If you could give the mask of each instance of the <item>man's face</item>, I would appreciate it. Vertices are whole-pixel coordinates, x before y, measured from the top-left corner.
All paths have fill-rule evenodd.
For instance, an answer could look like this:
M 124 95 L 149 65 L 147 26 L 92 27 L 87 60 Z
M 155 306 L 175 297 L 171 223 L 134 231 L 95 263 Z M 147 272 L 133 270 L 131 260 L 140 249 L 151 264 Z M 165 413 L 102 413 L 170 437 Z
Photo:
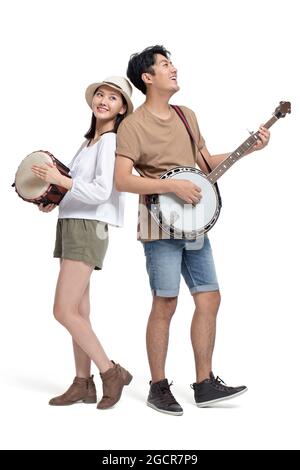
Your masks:
M 179 90 L 179 87 L 177 81 L 177 70 L 170 60 L 160 54 L 156 54 L 156 60 L 154 66 L 153 64 L 154 75 L 148 73 L 147 75 L 150 81 L 149 85 L 156 89 L 159 91 L 167 91 L 173 94 Z

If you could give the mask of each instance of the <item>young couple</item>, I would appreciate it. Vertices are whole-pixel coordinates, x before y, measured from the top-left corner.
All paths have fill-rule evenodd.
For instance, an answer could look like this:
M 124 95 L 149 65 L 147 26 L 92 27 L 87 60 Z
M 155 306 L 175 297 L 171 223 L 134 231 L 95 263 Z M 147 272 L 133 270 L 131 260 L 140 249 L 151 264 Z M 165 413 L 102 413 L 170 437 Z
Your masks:
M 155 410 L 174 415 L 183 415 L 183 409 L 173 396 L 165 372 L 170 322 L 176 309 L 181 273 L 189 288 L 195 304 L 195 310 L 191 325 L 191 339 L 195 359 L 196 379 L 192 386 L 196 405 L 200 407 L 239 395 L 248 389 L 244 386 L 230 388 L 212 374 L 212 363 L 216 326 L 216 317 L 220 302 L 220 294 L 209 240 L 206 235 L 202 246 L 180 239 L 169 239 L 159 230 L 149 230 L 149 219 L 143 196 L 150 194 L 174 193 L 188 204 L 196 204 L 201 198 L 201 189 L 188 180 L 160 179 L 162 173 L 177 166 L 199 167 L 206 172 L 202 155 L 213 169 L 229 154 L 211 156 L 200 133 L 195 114 L 188 107 L 181 108 L 196 138 L 201 155 L 197 150 L 180 118 L 169 104 L 170 98 L 178 91 L 177 70 L 170 59 L 170 53 L 162 46 L 154 46 L 131 56 L 126 76 L 146 97 L 145 103 L 133 112 L 130 83 L 124 77 L 110 77 L 101 82 L 90 85 L 86 91 L 86 101 L 93 111 L 91 125 L 85 141 L 69 165 L 71 178 L 61 175 L 55 166 L 33 166 L 32 171 L 45 181 L 65 187 L 69 191 L 60 203 L 54 257 L 60 258 L 60 267 L 54 303 L 54 316 L 72 334 L 76 374 L 72 384 L 64 394 L 50 400 L 50 405 L 68 405 L 81 401 L 88 403 L 96 403 L 96 390 L 91 371 L 91 360 L 99 370 L 104 393 L 96 408 L 100 409 L 111 408 L 120 398 L 124 386 L 130 383 L 132 376 L 126 369 L 109 358 L 91 327 L 90 319 L 89 283 L 92 270 L 101 269 L 108 243 L 108 225 L 123 226 L 124 191 L 140 194 L 140 212 L 138 237 L 143 244 L 153 301 L 147 328 L 147 349 L 151 375 L 150 389 L 147 404 Z M 259 150 L 267 145 L 270 135 L 267 129 L 260 127 L 259 133 L 260 139 L 252 150 Z M 44 212 L 50 212 L 55 206 L 39 207 Z M 137 170 L 140 176 L 133 175 L 133 169 Z

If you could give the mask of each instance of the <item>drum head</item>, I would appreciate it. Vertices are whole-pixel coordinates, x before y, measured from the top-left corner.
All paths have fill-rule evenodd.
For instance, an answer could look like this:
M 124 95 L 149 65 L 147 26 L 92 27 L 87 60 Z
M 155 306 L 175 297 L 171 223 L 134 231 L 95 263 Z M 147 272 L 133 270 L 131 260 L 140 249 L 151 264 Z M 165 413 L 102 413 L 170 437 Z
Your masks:
M 172 178 L 175 179 L 189 180 L 191 181 L 202 189 L 202 199 L 198 204 L 194 205 L 185 203 L 173 193 L 168 193 L 159 195 L 160 213 L 160 218 L 165 224 L 186 235 L 196 232 L 202 233 L 205 231 L 205 227 L 213 220 L 217 212 L 217 198 L 214 186 L 210 183 L 206 177 L 197 172 L 184 172 L 173 173 Z
M 32 165 L 42 165 L 46 163 L 52 163 L 52 159 L 48 153 L 41 151 L 35 151 L 24 158 L 19 166 L 16 174 L 15 183 L 15 187 L 20 196 L 26 199 L 36 199 L 43 195 L 49 186 L 49 183 L 46 182 L 37 177 L 31 170 Z

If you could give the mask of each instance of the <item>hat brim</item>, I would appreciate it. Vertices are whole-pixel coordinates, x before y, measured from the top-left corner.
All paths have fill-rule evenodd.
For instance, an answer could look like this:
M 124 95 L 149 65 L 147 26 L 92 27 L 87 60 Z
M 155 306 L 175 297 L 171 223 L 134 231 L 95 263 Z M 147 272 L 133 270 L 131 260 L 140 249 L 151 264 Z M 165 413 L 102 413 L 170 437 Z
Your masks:
M 126 115 L 132 114 L 133 110 L 133 106 L 132 102 L 130 98 L 120 87 L 116 86 L 113 84 L 105 82 L 100 82 L 98 83 L 94 83 L 88 86 L 85 93 L 85 97 L 88 105 L 91 109 L 92 107 L 92 102 L 95 92 L 100 86 L 104 85 L 116 90 L 117 91 L 125 98 L 127 104 L 127 108 Z

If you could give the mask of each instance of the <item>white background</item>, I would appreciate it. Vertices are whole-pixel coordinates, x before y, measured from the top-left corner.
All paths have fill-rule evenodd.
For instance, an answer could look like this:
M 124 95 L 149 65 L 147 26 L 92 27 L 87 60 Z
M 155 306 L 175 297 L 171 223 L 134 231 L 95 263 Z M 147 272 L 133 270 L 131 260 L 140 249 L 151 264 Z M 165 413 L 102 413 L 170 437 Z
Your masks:
M 1 288 L 1 447 L 8 449 L 225 449 L 299 448 L 299 275 L 298 183 L 299 179 L 299 77 L 297 67 L 299 60 L 299 26 L 295 1 L 194 1 L 180 2 L 166 0 L 101 2 L 92 0 L 68 1 L 9 0 L 0 2 L 1 68 L 0 106 L 1 120 Z M 168 380 L 174 380 L 173 392 L 185 410 L 182 417 L 166 416 L 145 406 L 149 377 L 144 337 L 151 301 L 142 248 L 136 240 L 137 195 L 127 195 L 125 228 L 110 230 L 110 246 L 103 271 L 92 276 L 92 311 L 94 327 L 111 358 L 130 369 L 135 378 L 115 408 L 105 412 L 97 411 L 93 405 L 56 408 L 47 405 L 49 398 L 63 391 L 74 378 L 73 360 L 69 335 L 52 317 L 52 304 L 58 269 L 57 261 L 52 258 L 57 213 L 43 214 L 34 206 L 19 199 L 11 187 L 17 167 L 26 154 L 38 149 L 48 150 L 65 163 L 70 161 L 90 123 L 90 111 L 84 100 L 85 86 L 106 76 L 125 74 L 129 55 L 153 44 L 162 44 L 172 52 L 172 60 L 177 67 L 181 89 L 172 102 L 189 106 L 195 111 L 211 154 L 234 150 L 247 136 L 247 129 L 256 130 L 259 124 L 268 120 L 281 99 L 292 101 L 292 114 L 274 125 L 269 147 L 238 162 L 220 181 L 223 203 L 222 215 L 210 235 L 223 296 L 214 359 L 214 372 L 231 385 L 246 384 L 250 391 L 240 398 L 209 409 L 197 409 L 189 384 L 195 380 L 189 326 L 193 311 L 192 298 L 182 281 L 179 305 L 172 324 L 167 369 Z M 142 94 L 136 90 L 132 98 L 137 107 L 143 100 Z M 100 381 L 94 369 L 100 396 Z

